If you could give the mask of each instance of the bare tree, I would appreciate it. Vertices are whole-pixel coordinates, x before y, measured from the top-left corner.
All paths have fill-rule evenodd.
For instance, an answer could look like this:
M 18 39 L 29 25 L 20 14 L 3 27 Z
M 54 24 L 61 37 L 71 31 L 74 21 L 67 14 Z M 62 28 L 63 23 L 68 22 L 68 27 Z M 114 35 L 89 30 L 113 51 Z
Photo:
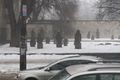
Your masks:
M 46 11 L 52 14 L 53 10 L 54 12 L 54 13 L 58 15 L 60 19 L 73 19 L 74 18 L 74 14 L 78 6 L 77 4 L 77 0 L 35 0 L 36 4 L 35 2 L 36 5 L 34 5 L 33 16 L 33 20 L 36 21 L 37 20 L 39 15 L 41 15 L 41 19 L 44 19 L 45 13 Z
M 4 0 L 0 0 L 0 45 L 1 43 L 5 44 L 7 41 L 7 34 L 8 30 L 7 32 L 7 26 L 6 28 L 7 24 L 6 24 L 8 20 L 7 21 L 6 10 L 6 6 L 4 4 Z
M 99 19 L 102 20 L 120 20 L 120 0 L 99 0 L 98 5 L 99 12 L 97 16 L 98 21 Z
M 19 18 L 18 19 L 16 18 L 15 13 L 14 7 L 19 6 L 19 5 L 14 6 L 14 4 L 17 4 L 13 2 L 16 1 L 16 0 L 4 0 L 4 3 L 8 11 L 9 20 L 11 29 L 11 35 L 10 46 L 13 47 L 19 47 L 19 43 L 20 31 L 22 25 L 21 24 L 21 17 L 20 19 L 21 13 L 19 9 L 20 14 L 19 12 L 17 17 Z M 27 0 L 27 9 L 28 7 L 27 11 L 28 15 L 27 13 L 27 18 L 26 19 L 29 17 L 33 9 L 33 7 L 34 3 L 35 5 L 34 0 Z M 20 0 L 17 0 L 18 1 Z
M 72 25 L 71 27 L 71 24 L 65 20 L 75 20 L 75 18 L 74 17 L 78 7 L 77 2 L 76 0 L 56 0 L 55 11 L 59 17 L 59 21 L 60 20 L 62 21 L 53 25 L 54 27 L 54 31 L 52 32 L 56 33 L 56 31 L 61 31 L 63 34 L 65 38 L 66 36 L 69 37 L 73 34 L 71 32 L 75 31 L 74 30 Z M 67 22 L 64 22 L 65 21 Z
M 11 35 L 10 46 L 18 46 L 17 43 L 17 38 L 18 40 L 16 33 L 17 33 L 16 30 L 16 20 L 14 11 L 13 0 L 5 0 L 5 4 L 8 10 L 9 15 L 8 13 L 9 17 L 9 18 L 11 29 Z
M 75 12 L 76 12 L 78 7 L 77 2 L 77 0 L 36 0 L 36 5 L 34 7 L 32 19 L 32 21 L 37 21 L 38 19 L 38 15 L 40 20 L 44 20 L 45 16 L 45 13 L 48 13 L 55 17 L 57 16 L 58 19 L 61 20 L 61 22 L 57 23 L 54 23 L 53 26 L 54 27 L 53 30 L 53 34 L 56 34 L 58 31 L 63 32 L 61 33 L 66 34 L 67 37 L 72 31 L 73 33 L 73 29 L 71 25 L 72 24 L 70 24 L 67 22 L 62 22 L 62 21 L 69 20 L 73 20 L 74 18 Z M 54 36 L 56 35 L 52 35 Z

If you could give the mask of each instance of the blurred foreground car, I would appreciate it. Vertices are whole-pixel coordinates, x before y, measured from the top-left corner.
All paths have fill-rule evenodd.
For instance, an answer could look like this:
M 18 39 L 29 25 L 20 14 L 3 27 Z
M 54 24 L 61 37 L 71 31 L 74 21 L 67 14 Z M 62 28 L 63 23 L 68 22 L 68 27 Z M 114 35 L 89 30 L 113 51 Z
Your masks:
M 76 65 L 70 66 L 61 71 L 50 79 L 48 80 L 120 80 L 120 64 L 114 64 L 110 63 L 112 64 L 108 63 L 110 64 L 92 64 L 80 65 Z
M 100 62 L 103 60 L 101 58 L 93 56 L 72 56 L 70 57 L 64 58 L 57 61 L 46 66 L 32 69 L 21 71 L 20 72 L 17 77 L 18 79 L 19 80 L 47 80 L 52 76 L 59 72 L 61 70 L 65 68 L 66 67 L 67 67 L 71 65 L 79 64 L 83 64 L 94 63 Z

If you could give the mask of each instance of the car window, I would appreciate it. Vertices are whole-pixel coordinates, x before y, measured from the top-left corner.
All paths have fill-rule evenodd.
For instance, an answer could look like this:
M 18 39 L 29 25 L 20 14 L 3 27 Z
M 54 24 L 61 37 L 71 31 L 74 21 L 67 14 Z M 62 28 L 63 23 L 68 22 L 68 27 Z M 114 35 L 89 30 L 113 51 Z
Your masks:
M 93 63 L 93 61 L 83 60 L 68 60 L 70 61 L 66 61 L 59 63 L 65 66 L 66 67 L 72 65 L 78 64 L 82 64 Z
M 50 70 L 59 70 L 64 69 L 64 66 L 59 63 L 56 64 L 51 67 L 50 66 Z
M 120 80 L 120 74 L 116 74 L 114 77 L 114 80 Z
M 83 76 L 78 76 L 70 80 L 96 80 L 96 75 L 87 75 Z
M 120 80 L 120 74 L 100 74 L 100 78 L 102 79 L 99 80 Z
M 68 60 L 70 61 L 65 61 L 58 63 L 51 67 L 50 66 L 50 70 L 59 70 L 63 69 L 68 66 L 78 64 L 82 64 L 93 63 L 93 61 L 83 60 Z
M 101 74 L 100 76 L 100 80 L 114 80 L 114 75 L 112 74 Z
M 96 74 L 92 74 L 90 75 L 78 76 L 71 79 L 72 80 L 120 80 L 120 74 L 98 74 L 94 75 Z

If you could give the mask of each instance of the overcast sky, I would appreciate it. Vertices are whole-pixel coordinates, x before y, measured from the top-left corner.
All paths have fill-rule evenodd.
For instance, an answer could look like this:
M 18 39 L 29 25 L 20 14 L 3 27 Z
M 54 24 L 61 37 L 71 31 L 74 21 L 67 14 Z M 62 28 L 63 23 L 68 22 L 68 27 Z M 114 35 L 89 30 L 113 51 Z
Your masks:
M 96 7 L 96 5 L 95 5 L 98 0 L 80 0 L 79 3 L 79 5 L 78 12 L 77 12 L 75 17 L 78 19 L 89 20 L 93 20 L 97 17 L 96 16 L 98 9 Z

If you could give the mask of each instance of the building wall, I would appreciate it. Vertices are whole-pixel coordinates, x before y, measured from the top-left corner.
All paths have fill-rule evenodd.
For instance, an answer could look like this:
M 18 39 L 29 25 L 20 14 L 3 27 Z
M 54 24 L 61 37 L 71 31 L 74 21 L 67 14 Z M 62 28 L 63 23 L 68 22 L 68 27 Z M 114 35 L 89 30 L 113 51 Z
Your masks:
M 68 24 L 71 24 L 74 29 L 74 31 L 70 33 L 74 34 L 70 36 L 74 37 L 74 35 L 77 29 L 79 29 L 81 31 L 82 35 L 82 37 L 86 38 L 88 31 L 90 31 L 92 35 L 96 36 L 95 35 L 97 34 L 95 34 L 97 29 L 99 29 L 100 33 L 100 37 L 103 38 L 111 38 L 111 35 L 114 35 L 117 39 L 120 34 L 120 22 L 118 21 L 78 21 L 74 22 L 68 22 Z M 33 24 L 28 24 L 27 27 L 28 36 L 30 37 L 30 31 L 34 28 L 36 31 L 37 33 L 37 31 L 40 27 L 44 27 L 48 35 L 52 36 L 53 32 L 52 34 L 52 25 L 48 24 L 43 24 L 39 23 L 35 24 L 37 23 Z
M 73 27 L 75 27 L 75 29 L 80 29 L 82 33 L 83 37 L 86 37 L 88 31 L 90 31 L 94 36 L 95 34 L 97 29 L 99 29 L 100 33 L 100 35 L 102 38 L 107 37 L 108 38 L 112 36 L 110 35 L 115 35 L 116 39 L 118 36 L 119 34 L 120 36 L 120 22 L 118 21 L 78 21 L 80 22 L 73 23 Z
M 36 34 L 36 36 L 41 27 L 44 29 L 45 33 L 45 37 L 51 37 L 53 33 L 52 32 L 52 25 L 44 24 L 27 24 L 27 37 L 30 38 L 31 36 L 31 31 L 34 30 Z

